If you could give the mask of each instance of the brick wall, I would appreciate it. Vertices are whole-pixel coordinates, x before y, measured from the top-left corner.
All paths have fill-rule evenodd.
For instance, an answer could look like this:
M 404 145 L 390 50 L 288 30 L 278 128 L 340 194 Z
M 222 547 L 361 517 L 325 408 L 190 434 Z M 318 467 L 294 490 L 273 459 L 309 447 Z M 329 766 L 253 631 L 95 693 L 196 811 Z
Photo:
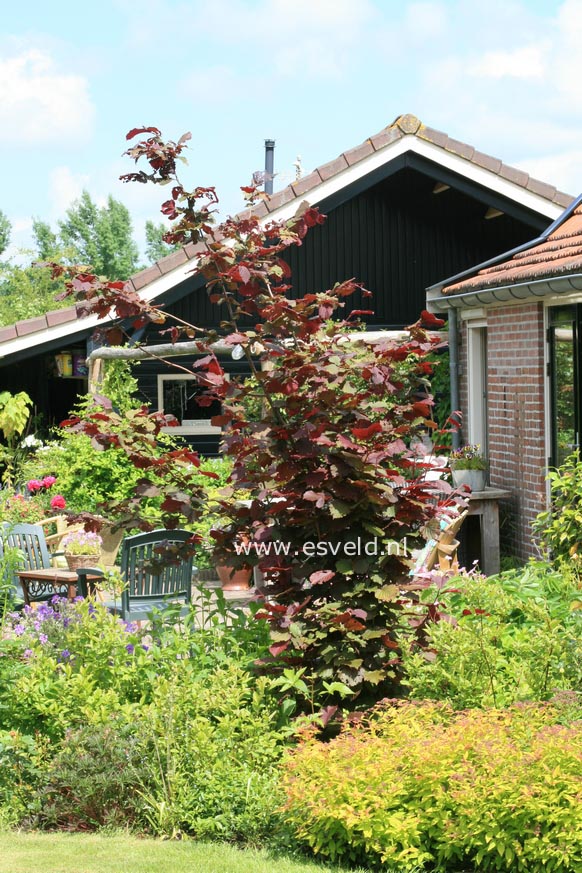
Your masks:
M 497 308 L 487 310 L 488 374 L 488 412 L 490 484 L 512 491 L 513 497 L 502 505 L 502 549 L 523 559 L 536 553 L 531 534 L 531 522 L 546 503 L 546 460 L 544 405 L 544 337 L 543 306 L 537 303 L 523 305 Z M 467 412 L 467 328 L 463 325 L 461 332 L 461 403 L 466 418 Z

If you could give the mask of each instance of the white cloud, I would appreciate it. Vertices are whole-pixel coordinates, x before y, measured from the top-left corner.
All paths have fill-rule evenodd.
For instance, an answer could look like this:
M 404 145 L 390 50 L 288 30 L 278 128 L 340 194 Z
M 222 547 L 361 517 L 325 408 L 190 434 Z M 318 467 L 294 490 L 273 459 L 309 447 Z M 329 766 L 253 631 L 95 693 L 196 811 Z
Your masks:
M 94 117 L 94 108 L 88 93 L 88 84 L 84 77 L 75 73 L 60 72 L 50 54 L 43 50 L 31 48 L 17 54 L 0 56 L 0 143 L 21 146 L 36 146 L 57 142 L 77 143 L 86 141 L 92 129 Z
M 520 47 L 509 51 L 495 51 L 486 53 L 473 63 L 469 64 L 467 71 L 470 76 L 498 79 L 504 78 L 529 79 L 541 79 L 547 72 L 547 57 L 550 47 L 549 42 Z
M 361 47 L 364 33 L 373 21 L 379 19 L 379 13 L 372 0 L 255 0 L 204 0 L 200 2 L 177 3 L 169 7 L 160 0 L 143 0 L 138 4 L 130 0 L 117 0 L 117 5 L 127 16 L 130 43 L 141 48 L 159 42 L 159 20 L 163 19 L 164 38 L 184 40 L 190 37 L 197 43 L 212 45 L 222 52 L 226 46 L 246 52 L 245 74 L 259 68 L 264 77 L 268 70 L 283 77 L 320 76 L 324 78 L 338 78 L 353 60 L 352 51 Z

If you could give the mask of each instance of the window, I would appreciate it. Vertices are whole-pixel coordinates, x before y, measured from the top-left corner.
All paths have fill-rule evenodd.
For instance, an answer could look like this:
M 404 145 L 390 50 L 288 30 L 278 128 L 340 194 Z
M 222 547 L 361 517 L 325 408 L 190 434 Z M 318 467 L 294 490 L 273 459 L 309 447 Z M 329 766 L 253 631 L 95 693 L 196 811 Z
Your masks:
M 548 330 L 551 421 L 551 464 L 557 466 L 580 445 L 580 426 L 582 407 L 580 400 L 581 394 L 581 384 L 582 358 L 580 340 L 582 321 L 582 304 L 574 304 L 567 306 L 553 307 L 549 309 L 549 326 Z
M 211 418 L 221 412 L 221 401 L 215 401 L 209 406 L 200 406 L 196 398 L 203 394 L 205 389 L 199 386 L 195 377 L 189 377 L 185 375 L 158 375 L 158 409 L 166 414 L 172 414 L 178 421 L 180 426 L 167 429 L 175 433 L 204 434 L 221 434 L 221 428 L 211 425 Z

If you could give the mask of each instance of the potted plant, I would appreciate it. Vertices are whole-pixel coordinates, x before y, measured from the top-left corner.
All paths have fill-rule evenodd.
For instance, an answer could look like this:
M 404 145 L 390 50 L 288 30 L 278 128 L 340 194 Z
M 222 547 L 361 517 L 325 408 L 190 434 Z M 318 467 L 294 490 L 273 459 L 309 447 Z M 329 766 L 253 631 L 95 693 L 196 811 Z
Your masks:
M 221 583 L 222 591 L 232 591 L 249 590 L 252 586 L 253 569 L 251 565 L 245 563 L 237 565 L 236 563 L 218 562 L 215 565 L 216 572 Z M 236 538 L 236 544 L 235 548 L 242 549 L 249 546 L 250 541 L 248 537 L 243 534 L 239 534 Z M 221 531 L 220 527 L 215 527 L 215 532 Z
M 486 458 L 482 455 L 480 445 L 465 445 L 451 452 L 449 460 L 454 486 L 459 487 L 466 484 L 473 492 L 485 490 L 488 465 Z
M 96 533 L 83 530 L 73 531 L 63 537 L 62 542 L 62 546 L 69 569 L 76 570 L 83 567 L 88 568 L 94 567 L 101 557 L 102 538 Z

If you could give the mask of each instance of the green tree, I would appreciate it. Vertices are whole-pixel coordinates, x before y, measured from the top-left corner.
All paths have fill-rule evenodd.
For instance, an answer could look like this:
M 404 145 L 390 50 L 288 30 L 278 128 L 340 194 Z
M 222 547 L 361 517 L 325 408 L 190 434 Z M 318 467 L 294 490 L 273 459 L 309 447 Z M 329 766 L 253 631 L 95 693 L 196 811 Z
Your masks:
M 33 234 L 35 241 L 39 259 L 44 260 L 50 260 L 54 259 L 59 251 L 59 246 L 57 236 L 52 230 L 49 223 L 36 218 L 33 218 Z
M 5 251 L 9 244 L 12 226 L 6 215 L 0 210 L 0 256 Z
M 50 268 L 30 266 L 22 267 L 8 262 L 0 264 L 0 326 L 12 324 L 19 320 L 29 318 L 70 305 L 68 301 L 59 302 L 55 300 L 55 295 L 64 288 L 62 280 L 51 279 Z
M 132 236 L 132 224 L 129 212 L 122 203 L 109 196 L 105 207 L 98 208 L 87 191 L 83 191 L 81 197 L 67 210 L 65 219 L 59 222 L 59 239 L 63 248 L 71 247 L 82 264 L 90 265 L 97 274 L 110 278 L 127 279 L 138 267 L 138 248 Z
M 156 262 L 179 248 L 179 246 L 167 244 L 162 238 L 169 228 L 162 223 L 156 223 L 148 219 L 145 225 L 146 249 L 147 262 L 150 264 Z

